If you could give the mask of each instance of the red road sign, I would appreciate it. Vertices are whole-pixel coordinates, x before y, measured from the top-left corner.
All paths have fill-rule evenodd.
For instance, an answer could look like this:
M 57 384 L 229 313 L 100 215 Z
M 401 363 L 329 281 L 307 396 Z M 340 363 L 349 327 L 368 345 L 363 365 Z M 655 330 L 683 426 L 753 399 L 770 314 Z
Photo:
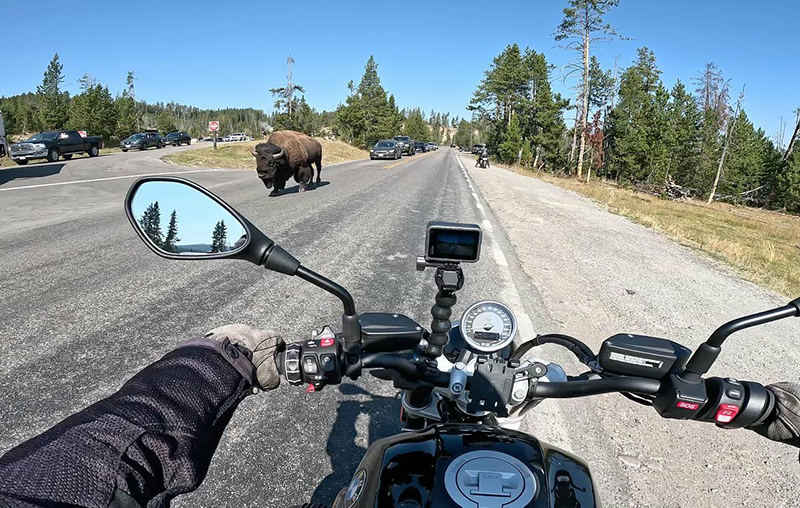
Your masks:
M 209 121 L 209 130 L 212 131 L 217 131 L 219 128 L 219 122 L 217 121 Z

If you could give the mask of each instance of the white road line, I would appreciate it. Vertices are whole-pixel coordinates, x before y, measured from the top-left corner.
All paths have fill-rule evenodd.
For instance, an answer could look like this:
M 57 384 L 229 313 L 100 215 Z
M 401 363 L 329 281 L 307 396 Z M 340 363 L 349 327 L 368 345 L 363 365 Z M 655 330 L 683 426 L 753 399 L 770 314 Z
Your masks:
M 15 187 L 0 189 L 1 192 L 37 188 L 87 183 L 124 179 L 146 177 L 154 176 L 175 175 L 204 172 L 233 171 L 251 171 L 249 170 L 212 169 L 200 169 L 196 170 L 190 170 L 166 172 L 144 174 L 140 175 L 129 175 L 110 177 L 91 179 L 62 182 L 49 183 Z
M 498 265 L 505 267 L 509 266 L 508 265 L 507 261 L 503 253 L 498 244 L 495 241 L 493 244 L 493 254 L 494 258 Z M 492 236 L 491 233 L 487 232 L 487 236 Z
M 525 310 L 524 303 L 515 283 L 509 267 L 508 261 L 493 234 L 493 226 L 480 202 L 471 180 L 459 156 L 455 155 L 463 174 L 470 187 L 478 209 L 483 217 L 482 223 L 484 234 L 484 245 L 489 246 L 496 264 L 498 265 L 503 289 L 499 296 L 500 300 L 507 304 L 517 317 L 518 329 L 517 336 L 526 339 L 536 336 L 536 330 L 530 317 Z M 545 425 L 550 440 L 565 449 L 573 449 L 571 438 L 566 432 L 565 417 L 556 405 L 542 405 L 537 408 L 536 414 L 528 416 L 523 419 L 521 430 L 533 434 L 544 429 L 534 428 L 536 422 Z

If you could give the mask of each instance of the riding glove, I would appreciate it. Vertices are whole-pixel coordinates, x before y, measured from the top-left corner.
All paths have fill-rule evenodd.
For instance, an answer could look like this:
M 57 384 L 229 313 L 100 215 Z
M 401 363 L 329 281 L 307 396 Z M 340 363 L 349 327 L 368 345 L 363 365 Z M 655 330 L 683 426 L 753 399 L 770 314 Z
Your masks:
M 256 371 L 256 385 L 263 390 L 270 390 L 279 386 L 280 378 L 276 362 L 276 354 L 285 349 L 285 343 L 278 332 L 259 330 L 243 324 L 229 324 L 214 329 L 208 332 L 205 337 L 221 342 L 228 341 L 232 344 L 245 349 L 253 355 L 250 359 Z
M 788 444 L 800 448 L 800 383 L 792 382 L 783 382 L 766 386 L 775 396 L 776 402 L 772 414 L 760 425 L 751 429 L 757 433 L 771 440 Z

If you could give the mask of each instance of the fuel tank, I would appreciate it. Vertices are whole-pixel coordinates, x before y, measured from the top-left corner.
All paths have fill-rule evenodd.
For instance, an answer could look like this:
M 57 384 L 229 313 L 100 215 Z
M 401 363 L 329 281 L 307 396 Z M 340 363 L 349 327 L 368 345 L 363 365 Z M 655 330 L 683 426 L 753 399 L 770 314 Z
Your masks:
M 523 433 L 490 426 L 467 424 L 438 424 L 420 431 L 406 432 L 374 442 L 366 452 L 349 486 L 340 493 L 334 506 L 338 508 L 370 507 L 437 508 L 461 507 L 480 508 L 588 508 L 600 506 L 588 466 L 578 458 Z

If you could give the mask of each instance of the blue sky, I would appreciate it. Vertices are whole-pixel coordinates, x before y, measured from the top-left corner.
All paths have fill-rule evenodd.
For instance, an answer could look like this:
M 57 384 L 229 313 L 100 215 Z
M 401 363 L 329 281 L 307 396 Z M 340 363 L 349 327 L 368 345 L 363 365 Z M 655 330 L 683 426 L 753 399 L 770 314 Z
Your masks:
M 57 52 L 62 56 L 69 90 L 77 90 L 77 79 L 88 71 L 116 92 L 122 90 L 127 70 L 137 72 L 137 95 L 149 102 L 172 101 L 208 108 L 250 106 L 270 110 L 273 100 L 267 90 L 284 82 L 286 54 L 295 57 L 295 81 L 305 87 L 308 101 L 317 109 L 332 109 L 345 98 L 347 81 L 359 79 L 368 56 L 375 55 L 383 85 L 395 95 L 399 105 L 466 115 L 464 107 L 493 57 L 513 41 L 546 53 L 550 62 L 560 68 L 572 55 L 558 48 L 551 35 L 561 18 L 565 0 L 397 2 L 256 2 L 243 0 L 228 2 L 135 3 L 112 1 L 84 1 L 66 8 L 62 2 L 1 0 L 0 17 L 3 22 L 4 62 L 0 68 L 0 96 L 35 90 L 49 59 Z M 745 107 L 751 119 L 771 136 L 777 131 L 781 115 L 789 125 L 800 102 L 800 68 L 796 40 L 800 1 L 764 0 L 756 3 L 739 0 L 623 0 L 607 19 L 631 40 L 603 44 L 596 53 L 604 67 L 611 68 L 617 53 L 624 68 L 635 58 L 637 47 L 645 45 L 654 50 L 666 84 L 671 87 L 677 77 L 689 84 L 706 62 L 714 61 L 731 81 L 735 96 L 744 83 L 748 86 Z M 557 79 L 556 88 L 568 93 L 569 87 Z
M 172 182 L 159 182 L 146 182 L 138 190 L 132 204 L 132 211 L 135 217 L 139 219 L 147 207 L 154 202 L 159 202 L 161 222 L 161 230 L 163 234 L 167 234 L 171 212 L 175 209 L 178 226 L 179 245 L 211 244 L 213 228 L 220 219 L 226 224 L 228 244 L 234 244 L 245 232 L 240 223 L 229 213 L 210 198 L 193 188 L 185 185 Z

